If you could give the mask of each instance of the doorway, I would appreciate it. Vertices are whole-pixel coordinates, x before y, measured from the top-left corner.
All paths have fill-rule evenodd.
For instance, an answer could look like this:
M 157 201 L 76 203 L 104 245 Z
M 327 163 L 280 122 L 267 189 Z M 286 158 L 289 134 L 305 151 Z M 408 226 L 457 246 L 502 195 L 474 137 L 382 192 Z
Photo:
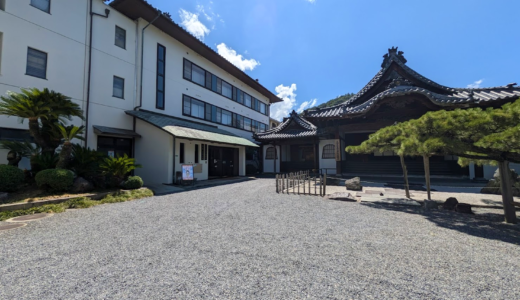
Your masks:
M 238 168 L 239 159 L 238 158 L 238 149 L 236 148 L 209 146 L 209 179 L 215 178 L 226 177 L 231 177 L 239 175 Z

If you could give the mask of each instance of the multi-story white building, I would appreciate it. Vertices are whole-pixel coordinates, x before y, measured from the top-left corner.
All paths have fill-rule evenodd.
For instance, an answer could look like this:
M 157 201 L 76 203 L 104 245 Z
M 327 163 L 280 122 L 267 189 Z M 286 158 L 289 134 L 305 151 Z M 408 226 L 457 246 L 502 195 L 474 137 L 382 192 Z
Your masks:
M 252 138 L 253 133 L 267 130 L 269 126 L 269 105 L 282 100 L 176 24 L 170 18 L 142 0 L 115 0 L 107 6 L 102 0 L 0 0 L 0 94 L 26 87 L 48 88 L 67 95 L 80 104 L 85 113 L 85 121 L 74 120 L 75 124 L 84 124 L 87 129 L 85 144 L 89 147 L 113 155 L 127 153 L 144 166 L 136 171 L 148 184 L 175 182 L 183 164 L 193 164 L 196 179 L 203 180 L 212 177 L 245 175 L 246 147 L 256 147 Z M 0 139 L 23 139 L 27 137 L 27 124 L 21 124 L 17 118 L 0 116 Z M 5 163 L 6 151 L 0 149 L 0 163 Z M 28 167 L 28 161 L 22 161 L 21 167 Z

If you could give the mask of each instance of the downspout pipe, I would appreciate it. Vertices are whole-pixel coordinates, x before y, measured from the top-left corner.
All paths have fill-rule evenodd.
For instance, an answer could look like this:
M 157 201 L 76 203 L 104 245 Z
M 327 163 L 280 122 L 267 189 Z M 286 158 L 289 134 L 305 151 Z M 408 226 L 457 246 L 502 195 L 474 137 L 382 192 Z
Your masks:
M 90 93 L 91 78 L 92 62 L 92 50 L 93 28 L 93 18 L 95 15 L 101 17 L 108 18 L 110 11 L 109 9 L 105 9 L 105 15 L 93 12 L 93 0 L 90 0 L 89 9 L 90 18 L 89 39 L 89 60 L 88 58 L 89 63 L 88 67 L 87 84 L 86 110 L 85 113 L 85 129 L 86 127 L 85 136 L 85 148 L 88 144 L 89 120 L 89 115 Z
M 157 16 L 142 29 L 141 40 L 141 56 L 140 77 L 140 88 L 139 105 L 134 108 L 134 110 L 141 108 L 142 104 L 142 99 L 143 91 L 142 93 L 143 83 L 143 75 L 144 65 L 143 67 L 144 59 L 144 31 L 151 25 L 161 16 L 161 12 L 159 12 Z

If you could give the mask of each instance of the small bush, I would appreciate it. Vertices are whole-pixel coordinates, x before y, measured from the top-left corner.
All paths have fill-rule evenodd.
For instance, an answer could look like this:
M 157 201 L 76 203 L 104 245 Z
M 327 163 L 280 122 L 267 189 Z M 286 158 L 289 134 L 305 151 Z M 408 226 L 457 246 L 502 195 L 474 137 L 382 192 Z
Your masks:
M 124 188 L 128 190 L 132 190 L 141 188 L 143 185 L 144 184 L 142 179 L 138 176 L 130 176 L 124 183 Z
M 19 187 L 25 180 L 25 176 L 23 171 L 16 167 L 7 165 L 0 165 L 0 192 L 12 192 L 16 191 Z
M 31 171 L 32 171 L 34 175 L 43 170 L 54 169 L 56 166 L 59 160 L 59 155 L 56 153 L 51 154 L 47 153 L 41 153 L 36 155 L 35 155 L 30 158 L 32 167 Z
M 36 175 L 35 179 L 38 187 L 54 192 L 61 192 L 66 191 L 72 187 L 74 179 L 74 174 L 72 171 L 63 169 L 49 169 L 41 171 Z
M 124 156 L 110 157 L 104 159 L 100 166 L 104 173 L 104 174 L 108 176 L 109 182 L 111 186 L 118 187 L 124 180 L 129 173 L 137 168 L 141 168 L 141 165 L 135 163 L 135 159 L 127 156 L 125 153 Z

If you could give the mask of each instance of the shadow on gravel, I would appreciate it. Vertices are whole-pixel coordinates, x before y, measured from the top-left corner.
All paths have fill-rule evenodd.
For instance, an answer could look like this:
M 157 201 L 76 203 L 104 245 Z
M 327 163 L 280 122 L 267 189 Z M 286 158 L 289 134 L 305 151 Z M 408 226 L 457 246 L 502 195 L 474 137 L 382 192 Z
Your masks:
M 520 225 L 513 225 L 502 223 L 504 219 L 503 210 L 493 209 L 488 209 L 484 212 L 480 212 L 473 215 L 459 213 L 440 209 L 438 210 L 424 211 L 422 208 L 368 203 L 361 203 L 361 205 L 367 206 L 372 208 L 418 215 L 422 216 L 429 221 L 436 224 L 437 226 L 457 231 L 477 237 L 500 241 L 513 244 L 520 245 Z

